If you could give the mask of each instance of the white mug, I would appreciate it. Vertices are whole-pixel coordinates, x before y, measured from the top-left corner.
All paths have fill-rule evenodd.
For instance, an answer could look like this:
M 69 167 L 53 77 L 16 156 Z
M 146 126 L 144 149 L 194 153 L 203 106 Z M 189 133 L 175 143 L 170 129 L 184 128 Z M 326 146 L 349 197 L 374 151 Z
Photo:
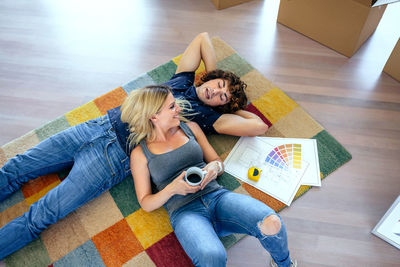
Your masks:
M 184 180 L 190 185 L 193 186 L 199 185 L 201 183 L 207 172 L 197 167 L 190 167 L 186 172 Z

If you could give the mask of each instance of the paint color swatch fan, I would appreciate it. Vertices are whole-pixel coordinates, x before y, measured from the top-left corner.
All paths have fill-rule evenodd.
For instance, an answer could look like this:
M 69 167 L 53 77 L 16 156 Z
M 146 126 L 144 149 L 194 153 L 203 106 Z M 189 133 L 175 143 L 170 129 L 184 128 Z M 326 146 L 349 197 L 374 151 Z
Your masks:
M 307 175 L 305 179 L 303 179 L 309 164 L 302 156 L 302 145 L 297 143 L 284 144 L 274 147 L 267 156 L 265 162 L 273 167 L 278 168 L 286 172 L 290 172 L 297 176 L 300 176 L 302 179 L 302 184 L 307 184 Z M 309 185 L 314 185 L 319 186 L 319 178 L 316 183 L 311 184 Z
M 266 162 L 276 167 L 287 170 L 291 167 L 297 169 L 301 169 L 301 144 L 285 144 L 274 148 L 268 155 L 266 159 Z

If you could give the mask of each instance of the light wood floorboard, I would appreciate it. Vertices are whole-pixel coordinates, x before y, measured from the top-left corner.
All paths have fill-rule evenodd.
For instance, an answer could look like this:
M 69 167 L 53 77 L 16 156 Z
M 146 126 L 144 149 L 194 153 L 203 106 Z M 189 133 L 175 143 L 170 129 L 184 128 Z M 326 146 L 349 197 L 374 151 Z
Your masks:
M 280 213 L 287 227 L 291 255 L 298 260 L 300 266 L 400 266 L 399 250 L 371 234 L 372 229 L 400 193 L 400 83 L 381 71 L 399 36 L 400 3 L 390 4 L 376 31 L 352 58 L 348 58 L 286 27 L 276 23 L 279 1 L 268 0 L 262 1 L 256 0 L 220 11 L 216 10 L 210 0 L 174 0 L 100 1 L 2 0 L 0 7 L 0 146 L 96 97 L 125 83 L 181 53 L 192 38 L 199 32 L 208 31 L 211 36 L 219 36 L 232 46 L 244 58 L 296 101 L 352 153 L 354 159 L 323 180 L 321 188 L 314 188 Z M 228 250 L 228 266 L 265 266 L 270 258 L 255 238 L 246 237 Z

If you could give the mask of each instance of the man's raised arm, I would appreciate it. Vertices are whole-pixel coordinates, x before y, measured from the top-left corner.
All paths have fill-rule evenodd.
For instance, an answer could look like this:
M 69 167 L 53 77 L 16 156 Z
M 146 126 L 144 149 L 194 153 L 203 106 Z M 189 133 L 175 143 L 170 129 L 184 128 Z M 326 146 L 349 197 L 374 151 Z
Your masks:
M 199 66 L 202 60 L 203 60 L 207 72 L 211 71 L 216 69 L 216 59 L 215 52 L 208 33 L 204 32 L 197 35 L 188 46 L 182 56 L 179 63 L 177 68 L 176 73 L 185 72 L 195 71 Z

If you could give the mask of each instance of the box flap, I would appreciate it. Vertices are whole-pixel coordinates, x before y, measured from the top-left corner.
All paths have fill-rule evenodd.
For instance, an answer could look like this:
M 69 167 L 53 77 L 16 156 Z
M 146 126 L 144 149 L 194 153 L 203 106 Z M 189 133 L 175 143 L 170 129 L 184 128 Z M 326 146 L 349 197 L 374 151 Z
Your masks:
M 374 7 L 379 6 L 396 2 L 400 0 L 353 0 L 360 3 L 366 6 Z
M 372 6 L 374 7 L 387 4 L 393 3 L 399 1 L 400 1 L 400 0 L 373 0 L 372 2 Z

